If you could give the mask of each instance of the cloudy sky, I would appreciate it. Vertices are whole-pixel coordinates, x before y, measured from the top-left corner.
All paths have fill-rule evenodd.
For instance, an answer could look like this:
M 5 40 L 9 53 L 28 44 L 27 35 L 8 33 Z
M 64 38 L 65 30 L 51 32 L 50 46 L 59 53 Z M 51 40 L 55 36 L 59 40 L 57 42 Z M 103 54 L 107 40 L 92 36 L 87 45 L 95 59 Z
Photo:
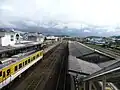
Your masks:
M 29 22 L 26 22 L 31 25 L 36 25 L 35 21 L 36 22 L 42 22 L 57 21 L 57 24 L 59 20 L 59 23 L 60 25 L 58 25 L 59 29 L 61 27 L 61 22 L 64 23 L 69 23 L 68 25 L 71 27 L 80 27 L 79 23 L 80 24 L 82 22 L 93 25 L 102 26 L 108 26 L 119 25 L 120 23 L 120 0 L 0 0 L 0 22 L 1 20 L 3 24 L 15 26 L 9 22 L 16 21 L 21 21 L 25 19 L 30 20 Z M 90 31 L 86 30 L 84 31 L 88 32 Z M 113 29 L 112 31 L 114 31 Z M 32 22 L 33 21 L 35 22 Z

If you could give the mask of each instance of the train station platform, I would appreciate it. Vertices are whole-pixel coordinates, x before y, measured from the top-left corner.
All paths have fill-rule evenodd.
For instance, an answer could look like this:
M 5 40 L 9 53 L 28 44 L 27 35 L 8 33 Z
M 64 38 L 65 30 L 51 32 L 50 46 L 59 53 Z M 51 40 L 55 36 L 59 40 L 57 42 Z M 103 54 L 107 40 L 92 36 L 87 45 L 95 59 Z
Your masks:
M 84 83 L 80 84 L 84 87 L 84 90 L 91 90 L 93 89 L 88 89 L 93 86 L 94 86 L 98 88 L 94 81 L 99 81 L 97 82 L 101 81 L 103 84 L 104 85 L 99 87 L 104 88 L 103 90 L 105 90 L 106 87 L 113 88 L 115 90 L 119 90 L 119 89 L 115 89 L 119 87 L 120 89 L 119 84 L 120 70 L 120 59 L 117 59 L 111 56 L 106 53 L 103 52 L 87 46 L 81 43 L 74 41 L 69 41 L 69 59 L 68 70 L 68 74 L 69 74 L 74 77 L 74 81 L 76 78 L 78 81 L 82 81 Z M 95 84 L 93 85 L 91 85 L 91 82 Z M 97 89 L 100 90 L 102 89 Z M 112 90 L 111 88 L 110 90 Z M 75 84 L 75 81 L 74 82 Z M 108 84 L 105 84 L 106 83 Z
M 68 45 L 69 49 L 69 55 L 76 56 L 74 57 L 79 57 L 87 54 L 94 53 L 94 51 L 83 46 L 76 42 L 70 41 L 69 42 L 69 47 Z

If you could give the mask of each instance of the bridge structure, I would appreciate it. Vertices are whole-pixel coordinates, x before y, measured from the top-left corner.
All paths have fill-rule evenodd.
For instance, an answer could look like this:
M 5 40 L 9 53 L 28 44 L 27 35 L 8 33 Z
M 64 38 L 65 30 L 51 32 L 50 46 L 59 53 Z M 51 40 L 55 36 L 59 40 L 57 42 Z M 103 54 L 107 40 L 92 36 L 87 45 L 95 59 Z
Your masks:
M 83 82 L 84 80 L 84 90 L 87 90 L 85 89 L 86 85 L 86 82 L 89 82 L 89 90 L 92 90 L 92 84 L 91 83 L 95 81 L 101 81 L 103 84 L 102 90 L 107 90 L 105 89 L 106 87 L 106 82 L 113 82 L 111 83 L 119 82 L 120 78 L 119 80 L 120 76 L 120 61 L 117 62 L 109 66 L 104 68 L 97 72 L 96 72 L 85 78 L 84 78 Z
M 81 78 L 82 76 L 82 79 L 79 79 L 79 83 L 81 83 L 83 89 L 82 90 L 115 90 L 119 90 L 120 86 L 118 84 L 120 80 L 120 59 L 113 56 L 107 54 L 98 50 L 91 48 L 81 43 L 74 41 L 69 41 L 69 64 L 68 73 L 75 77 L 75 78 L 74 82 L 77 78 Z M 76 90 L 81 90 L 79 87 L 78 86 Z

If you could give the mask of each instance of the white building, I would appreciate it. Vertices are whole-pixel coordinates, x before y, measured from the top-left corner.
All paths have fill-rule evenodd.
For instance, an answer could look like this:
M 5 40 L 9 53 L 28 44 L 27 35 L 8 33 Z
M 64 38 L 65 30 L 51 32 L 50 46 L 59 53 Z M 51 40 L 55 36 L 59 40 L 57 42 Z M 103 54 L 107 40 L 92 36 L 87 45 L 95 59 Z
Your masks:
M 25 33 L 24 36 L 24 40 L 37 42 L 43 43 L 44 42 L 45 36 L 40 33 L 34 32 L 28 32 L 30 33 Z
M 57 40 L 60 38 L 53 36 L 50 36 L 46 37 L 46 39 L 51 40 L 59 41 Z
M 98 38 L 94 37 L 92 38 L 87 38 L 87 39 L 90 43 L 99 44 L 105 44 L 106 41 L 101 37 L 96 37 Z
M 20 38 L 20 34 L 13 31 L 0 31 L 0 45 L 3 46 L 9 46 L 10 44 L 10 46 L 14 45 L 14 44 L 19 42 Z

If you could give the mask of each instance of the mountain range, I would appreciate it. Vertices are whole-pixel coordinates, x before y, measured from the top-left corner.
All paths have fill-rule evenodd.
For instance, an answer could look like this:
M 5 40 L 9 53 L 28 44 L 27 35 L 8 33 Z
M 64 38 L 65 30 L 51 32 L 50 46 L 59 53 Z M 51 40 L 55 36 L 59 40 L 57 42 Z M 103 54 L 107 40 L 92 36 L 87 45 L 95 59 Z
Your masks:
M 54 22 L 54 20 L 46 21 L 42 22 L 44 21 L 37 21 L 25 20 L 21 19 L 23 20 L 13 21 L 0 21 L 0 27 L 3 28 L 16 28 L 21 31 L 30 32 L 40 32 L 44 34 L 57 35 L 62 35 L 77 36 L 82 36 L 80 37 L 87 36 L 95 35 L 98 36 L 105 36 L 120 35 L 120 30 L 119 26 L 102 26 L 92 25 L 82 22 L 64 22 L 55 20 Z

